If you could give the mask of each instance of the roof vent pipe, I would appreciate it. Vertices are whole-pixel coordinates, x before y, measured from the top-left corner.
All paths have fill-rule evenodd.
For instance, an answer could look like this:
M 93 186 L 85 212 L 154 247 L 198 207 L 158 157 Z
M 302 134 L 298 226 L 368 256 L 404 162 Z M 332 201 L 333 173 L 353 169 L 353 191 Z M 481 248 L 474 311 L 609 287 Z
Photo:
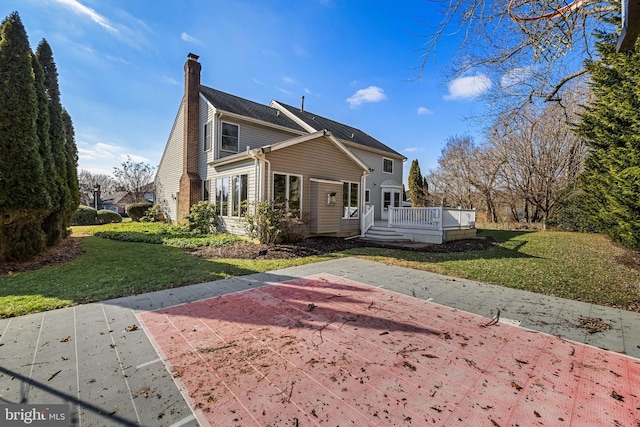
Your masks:
M 304 103 L 305 97 L 304 94 L 301 98 L 301 107 L 300 111 L 304 111 Z

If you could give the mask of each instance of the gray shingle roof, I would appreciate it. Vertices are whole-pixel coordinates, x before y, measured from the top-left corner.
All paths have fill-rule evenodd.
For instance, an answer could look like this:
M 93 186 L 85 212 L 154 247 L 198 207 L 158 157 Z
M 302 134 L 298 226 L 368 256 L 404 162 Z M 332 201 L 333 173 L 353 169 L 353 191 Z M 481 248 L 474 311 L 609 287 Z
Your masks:
M 307 133 L 307 131 L 283 113 L 278 114 L 278 109 L 255 102 L 202 85 L 199 90 L 211 104 L 217 109 L 280 126 Z M 316 130 L 328 130 L 337 138 L 393 154 L 403 157 L 401 154 L 362 131 L 358 129 L 306 111 L 301 111 L 297 108 L 278 101 L 283 107 Z
M 335 137 L 346 141 L 350 141 L 367 147 L 377 149 L 403 157 L 404 156 L 361 130 L 335 121 L 307 111 L 301 111 L 300 108 L 291 106 L 278 101 L 277 102 L 293 114 L 316 130 L 321 130 L 325 129 L 332 133 Z
M 200 91 L 211 104 L 217 109 L 273 124 L 289 128 L 293 130 L 306 132 L 302 127 L 276 109 L 266 105 L 261 104 L 233 95 L 206 86 L 200 85 Z

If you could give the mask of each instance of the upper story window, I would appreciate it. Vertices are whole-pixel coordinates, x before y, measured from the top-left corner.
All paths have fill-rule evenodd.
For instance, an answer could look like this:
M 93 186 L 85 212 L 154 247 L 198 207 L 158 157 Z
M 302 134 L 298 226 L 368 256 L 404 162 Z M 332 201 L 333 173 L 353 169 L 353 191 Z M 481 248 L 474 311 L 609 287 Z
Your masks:
M 385 158 L 383 156 L 383 172 L 386 173 L 393 173 L 394 164 L 393 159 Z
M 221 149 L 225 151 L 230 151 L 235 153 L 239 152 L 239 129 L 238 125 L 233 124 L 224 122 L 222 124 L 222 134 Z
M 211 150 L 212 134 L 212 122 L 210 121 L 204 125 L 204 151 L 208 151 Z

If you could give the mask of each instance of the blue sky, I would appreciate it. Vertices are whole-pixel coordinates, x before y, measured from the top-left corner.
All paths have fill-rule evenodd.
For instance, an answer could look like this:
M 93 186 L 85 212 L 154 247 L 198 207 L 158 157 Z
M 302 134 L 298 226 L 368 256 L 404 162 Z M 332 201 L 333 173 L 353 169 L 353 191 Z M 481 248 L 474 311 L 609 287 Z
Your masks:
M 43 37 L 51 44 L 58 69 L 62 101 L 73 118 L 79 154 L 79 168 L 109 174 L 128 156 L 155 166 L 159 163 L 181 99 L 183 90 L 183 66 L 189 51 L 201 56 L 202 84 L 265 104 L 273 99 L 297 106 L 304 94 L 306 110 L 359 128 L 405 155 L 405 180 L 411 160 L 418 158 L 423 174 L 435 166 L 445 141 L 449 136 L 469 134 L 479 139 L 482 133 L 479 123 L 464 118 L 482 111 L 482 105 L 476 98 L 490 82 L 481 75 L 469 75 L 457 80 L 448 79 L 445 73 L 457 44 L 454 36 L 439 46 L 437 62 L 430 61 L 421 78 L 416 80 L 424 35 L 442 19 L 436 6 L 424 0 L 382 1 L 339 0 L 273 0 L 267 1 L 219 0 L 3 0 L 0 6 L 1 19 L 18 10 L 27 32 L 33 50 Z

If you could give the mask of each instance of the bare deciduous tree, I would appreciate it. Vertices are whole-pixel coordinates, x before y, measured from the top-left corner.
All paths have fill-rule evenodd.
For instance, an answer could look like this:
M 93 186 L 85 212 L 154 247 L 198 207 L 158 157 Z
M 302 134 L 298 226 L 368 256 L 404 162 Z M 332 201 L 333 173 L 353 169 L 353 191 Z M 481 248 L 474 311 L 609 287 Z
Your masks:
M 147 186 L 153 182 L 155 168 L 148 164 L 143 162 L 134 162 L 129 156 L 127 161 L 123 162 L 120 168 L 114 167 L 114 171 L 113 174 L 119 186 L 123 188 L 126 191 L 131 193 L 135 202 L 145 202 L 144 195 L 148 191 Z
M 595 30 L 615 27 L 620 11 L 620 2 L 616 0 L 577 0 L 568 2 L 561 0 L 429 0 L 440 5 L 444 18 L 438 26 L 425 37 L 419 77 L 426 63 L 437 54 L 437 46 L 449 36 L 462 37 L 452 67 L 452 75 L 459 77 L 471 73 L 484 75 L 494 83 L 489 95 L 499 109 L 504 108 L 505 100 L 511 101 L 509 106 L 520 105 L 535 99 L 556 100 L 567 83 L 585 74 L 584 63 L 593 59 L 595 54 L 593 34 Z
M 78 177 L 80 189 L 81 204 L 87 206 L 94 206 L 94 189 L 96 185 L 100 185 L 100 191 L 103 197 L 115 193 L 116 189 L 116 183 L 113 177 L 103 174 L 93 174 L 87 170 L 82 170 L 78 173 Z
M 553 211 L 563 190 L 575 184 L 578 173 L 582 170 L 583 162 L 587 154 L 587 149 L 582 139 L 573 132 L 569 124 L 578 119 L 580 93 L 576 92 L 566 96 L 572 98 L 566 107 L 558 103 L 547 104 L 542 110 L 531 104 L 519 110 L 517 114 L 504 114 L 496 125 L 488 141 L 497 157 L 502 159 L 502 166 L 499 172 L 499 178 L 503 185 L 502 189 L 505 199 L 513 203 L 523 203 L 525 220 L 546 222 Z M 516 206 L 511 205 L 512 212 Z

